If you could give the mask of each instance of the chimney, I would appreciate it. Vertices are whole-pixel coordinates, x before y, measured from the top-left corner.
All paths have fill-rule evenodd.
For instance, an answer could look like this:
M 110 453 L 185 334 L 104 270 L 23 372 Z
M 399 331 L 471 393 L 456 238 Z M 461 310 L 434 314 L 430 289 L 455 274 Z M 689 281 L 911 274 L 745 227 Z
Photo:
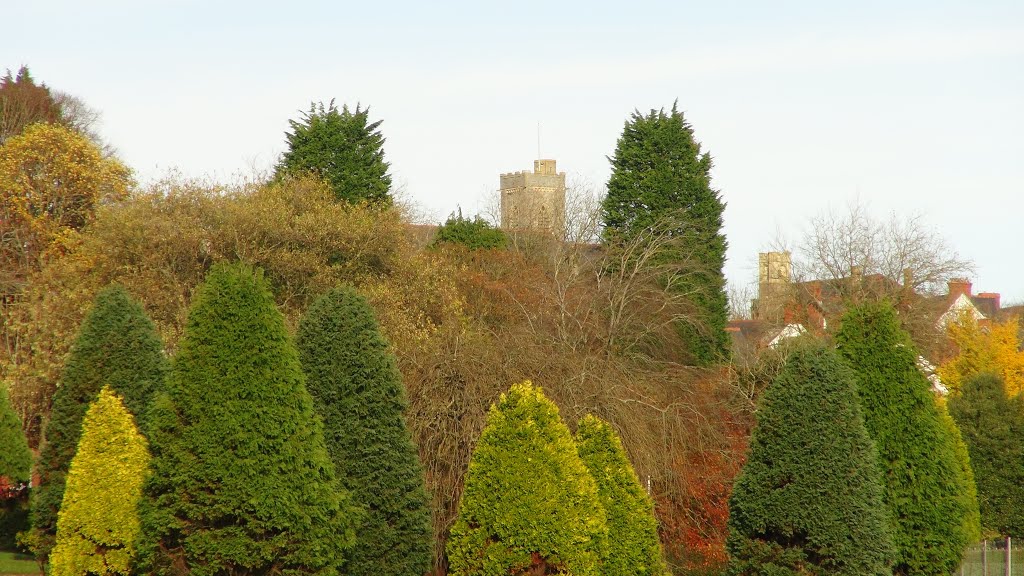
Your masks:
M 978 294 L 976 298 L 988 300 L 992 303 L 992 310 L 997 313 L 1000 309 L 1000 294 L 998 293 L 983 292 Z
M 862 279 L 863 275 L 864 267 L 859 265 L 852 265 L 851 268 L 851 278 L 855 283 L 859 283 Z
M 967 278 L 953 278 L 948 281 L 948 297 L 951 302 L 961 295 L 971 296 L 972 284 Z

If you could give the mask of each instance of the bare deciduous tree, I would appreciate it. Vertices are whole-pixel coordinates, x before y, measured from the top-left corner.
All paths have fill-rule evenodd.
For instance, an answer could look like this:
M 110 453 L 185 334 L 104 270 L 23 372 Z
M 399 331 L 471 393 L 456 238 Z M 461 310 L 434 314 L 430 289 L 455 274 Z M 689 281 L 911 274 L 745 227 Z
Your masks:
M 851 276 L 852 270 L 858 270 L 865 275 L 879 274 L 892 283 L 902 285 L 908 280 L 916 293 L 930 295 L 941 293 L 947 280 L 953 277 L 968 276 L 973 272 L 973 262 L 960 257 L 940 233 L 928 225 L 923 214 L 903 216 L 893 212 L 884 221 L 873 217 L 863 203 L 854 200 L 843 213 L 830 210 L 811 218 L 808 229 L 797 252 L 798 257 L 794 263 L 794 274 L 803 279 L 837 280 Z

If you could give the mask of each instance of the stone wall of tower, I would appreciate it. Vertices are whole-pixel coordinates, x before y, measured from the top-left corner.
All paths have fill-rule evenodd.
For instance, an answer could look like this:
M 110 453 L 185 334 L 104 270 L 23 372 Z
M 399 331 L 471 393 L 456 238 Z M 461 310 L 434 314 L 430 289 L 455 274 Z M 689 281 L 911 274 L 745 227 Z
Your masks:
M 759 254 L 758 298 L 752 304 L 753 317 L 760 319 L 772 321 L 781 321 L 784 316 L 786 306 L 791 295 L 792 267 L 790 252 L 768 252 Z
M 565 215 L 565 172 L 556 172 L 556 161 L 552 159 L 535 160 L 533 172 L 525 171 L 501 174 L 500 179 L 501 227 L 507 230 L 547 230 L 558 236 L 564 235 Z

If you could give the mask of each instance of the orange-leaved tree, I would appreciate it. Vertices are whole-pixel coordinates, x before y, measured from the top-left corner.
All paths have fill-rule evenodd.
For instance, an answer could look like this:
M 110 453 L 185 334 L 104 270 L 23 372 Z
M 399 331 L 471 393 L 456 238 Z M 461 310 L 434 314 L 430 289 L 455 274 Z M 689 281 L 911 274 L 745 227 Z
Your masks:
M 1000 322 L 993 322 L 987 326 L 980 325 L 972 316 L 962 315 L 947 325 L 947 331 L 957 350 L 956 355 L 941 365 L 937 372 L 944 384 L 954 391 L 959 391 L 964 381 L 981 373 L 993 373 L 1002 377 L 1008 396 L 1014 396 L 1024 392 L 1024 351 L 1020 351 L 1020 344 L 1018 334 L 1020 320 L 1016 316 Z
M 96 207 L 102 202 L 126 197 L 132 184 L 131 171 L 117 160 L 104 158 L 99 148 L 83 135 L 60 125 L 39 123 L 29 126 L 22 133 L 7 140 L 0 146 L 0 269 L 19 275 L 38 269 L 45 255 L 62 249 L 71 231 L 80 229 L 92 220 Z

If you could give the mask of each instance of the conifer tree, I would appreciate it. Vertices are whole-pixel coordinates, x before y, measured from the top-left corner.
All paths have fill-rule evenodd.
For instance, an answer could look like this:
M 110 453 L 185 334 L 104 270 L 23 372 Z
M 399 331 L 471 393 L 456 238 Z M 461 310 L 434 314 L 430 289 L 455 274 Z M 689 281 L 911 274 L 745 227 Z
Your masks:
M 447 547 L 450 576 L 505 576 L 511 574 L 545 574 L 564 573 L 579 576 L 595 576 L 603 573 L 602 564 L 607 555 L 608 530 L 604 511 L 599 502 L 596 485 L 580 458 L 569 430 L 561 420 L 556 406 L 528 381 L 511 387 L 489 411 L 487 421 L 471 460 L 458 513 Z
M 138 506 L 149 459 L 146 440 L 137 429 L 133 418 L 109 386 L 104 386 L 84 417 L 79 445 L 70 466 L 57 526 L 56 543 L 50 558 L 50 576 L 72 576 L 129 574 L 140 529 Z
M 349 202 L 369 201 L 390 203 L 391 177 L 388 173 L 389 165 L 384 159 L 383 145 L 385 140 L 378 128 L 382 121 L 368 122 L 369 108 L 363 109 L 358 105 L 353 113 L 345 104 L 339 112 L 333 100 L 325 107 L 323 103 L 312 103 L 308 112 L 303 113 L 301 120 L 289 120 L 292 131 L 286 134 L 288 149 L 283 155 L 277 167 L 277 176 L 311 172 L 325 179 L 331 186 L 337 199 Z
M 473 250 L 480 249 L 491 249 L 504 248 L 509 243 L 505 232 L 477 216 L 471 219 L 463 216 L 460 208 L 457 214 L 453 213 L 448 218 L 437 230 L 432 245 L 436 246 L 444 244 L 459 244 Z
M 349 498 L 338 484 L 324 442 L 321 423 L 314 412 L 295 348 L 261 272 L 239 264 L 214 266 L 196 293 L 165 393 L 157 397 L 149 414 L 152 474 L 145 485 L 141 516 L 143 531 L 139 552 L 139 571 L 152 574 L 188 573 L 202 575 L 235 573 L 336 574 L 352 538 Z
M 960 394 L 949 399 L 949 411 L 961 431 L 970 455 L 970 461 L 975 473 L 982 524 L 987 531 L 1017 538 L 1024 538 L 1024 396 L 1007 397 L 1004 383 L 997 375 L 985 373 L 964 380 Z
M 668 223 L 680 239 L 681 246 L 672 258 L 685 264 L 686 272 L 677 288 L 690 296 L 698 312 L 694 322 L 678 325 L 696 363 L 711 364 L 727 357 L 729 341 L 725 331 L 728 315 L 723 269 L 727 245 L 722 229 L 724 206 L 719 193 L 710 186 L 711 157 L 694 138 L 693 130 L 674 103 L 670 112 L 652 110 L 646 116 L 635 111 L 626 123 L 611 159 L 612 172 L 602 207 L 605 243 L 615 243 Z
M 627 457 L 619 437 L 608 423 L 589 414 L 579 423 L 576 438 L 579 455 L 596 484 L 599 500 L 606 513 L 608 529 L 608 557 L 601 570 L 603 576 L 660 576 L 669 574 L 664 561 L 652 501 L 643 488 Z
M 798 345 L 762 398 L 746 464 L 734 485 L 730 501 L 728 549 L 731 575 L 784 574 L 889 575 L 896 553 L 887 529 L 882 484 L 874 445 L 865 427 L 852 374 L 833 351 L 813 344 Z
M 982 531 L 977 486 L 974 473 L 971 464 L 969 452 L 960 430 L 955 421 L 949 413 L 945 403 L 940 401 L 937 405 L 942 426 L 952 441 L 957 464 L 961 471 L 963 486 L 961 492 L 965 513 L 963 518 L 964 522 L 964 531 L 969 545 L 981 541 Z
M 167 366 L 162 344 L 154 326 L 139 303 L 132 298 L 122 286 L 111 286 L 97 294 L 93 307 L 84 320 L 65 366 L 60 384 L 54 395 L 53 404 L 38 467 L 41 485 L 33 490 L 31 515 L 34 553 L 44 561 L 52 546 L 64 490 L 65 476 L 79 442 L 83 417 L 103 386 L 108 385 L 123 399 L 126 407 L 137 419 L 142 415 L 155 392 L 162 388 Z
M 301 361 L 315 409 L 323 420 L 326 445 L 342 485 L 349 490 L 355 503 L 365 509 L 365 515 L 356 530 L 356 542 L 350 552 L 346 567 L 346 574 L 367 576 L 383 574 L 420 576 L 428 571 L 431 564 L 432 534 L 422 468 L 404 417 L 407 402 L 396 361 L 380 331 L 372 310 L 362 295 L 352 287 L 342 287 L 330 291 L 315 302 L 300 323 L 297 338 Z
M 899 555 L 893 571 L 897 574 L 949 574 L 958 566 L 970 537 L 965 528 L 969 524 L 965 519 L 970 513 L 965 494 L 969 489 L 961 466 L 958 462 L 953 437 L 944 426 L 928 381 L 916 366 L 917 353 L 907 334 L 900 328 L 895 311 L 888 303 L 868 302 L 847 310 L 836 337 L 839 351 L 854 371 L 866 424 L 879 452 L 879 463 L 886 485 L 885 500 L 890 516 L 890 530 Z
M 10 482 L 20 482 L 29 480 L 32 461 L 32 455 L 23 432 L 20 420 L 12 406 L 5 385 L 0 381 L 0 479 L 5 479 Z

